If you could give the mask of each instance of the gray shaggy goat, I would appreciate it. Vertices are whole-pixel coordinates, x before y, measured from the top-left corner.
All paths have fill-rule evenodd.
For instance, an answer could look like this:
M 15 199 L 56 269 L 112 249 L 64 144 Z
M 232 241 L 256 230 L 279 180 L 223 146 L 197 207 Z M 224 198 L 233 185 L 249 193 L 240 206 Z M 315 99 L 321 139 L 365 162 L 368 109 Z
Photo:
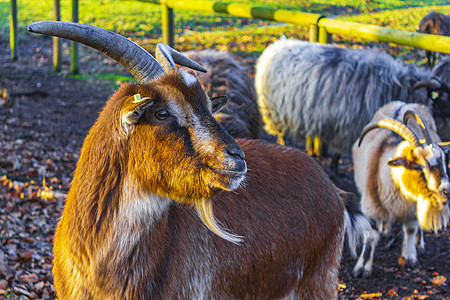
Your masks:
M 438 35 L 450 36 L 450 15 L 446 15 L 441 13 L 439 13 L 432 11 L 423 18 L 419 24 L 418 32 L 423 33 Z M 436 62 L 437 56 L 436 52 L 426 50 L 426 54 L 427 58 L 427 63 L 429 67 L 433 67 Z
M 255 83 L 258 96 L 258 103 L 266 129 L 270 134 L 287 133 L 296 140 L 301 141 L 307 136 L 318 136 L 335 152 L 348 153 L 364 127 L 371 119 L 378 108 L 394 100 L 425 104 L 433 110 L 435 116 L 450 116 L 449 88 L 436 77 L 432 71 L 425 70 L 414 64 L 406 64 L 381 51 L 362 49 L 349 49 L 294 40 L 281 39 L 266 48 L 257 62 Z M 432 101 L 430 95 L 439 95 Z
M 450 56 L 445 56 L 440 60 L 438 64 L 434 66 L 432 70 L 434 74 L 440 78 L 445 83 L 450 86 Z M 438 125 L 439 123 L 439 129 L 438 131 L 440 136 L 443 141 L 450 141 L 450 118 L 438 117 L 435 118 Z M 431 95 L 435 97 L 438 95 Z
M 262 123 L 256 100 L 256 94 L 253 81 L 250 77 L 247 69 L 234 59 L 233 56 L 225 51 L 220 51 L 208 49 L 206 50 L 194 50 L 182 53 L 186 56 L 199 63 L 207 69 L 208 73 L 195 72 L 207 95 L 211 98 L 224 95 L 228 96 L 229 100 L 226 106 L 218 113 L 214 116 L 234 138 L 248 138 L 255 139 L 259 138 L 262 130 Z

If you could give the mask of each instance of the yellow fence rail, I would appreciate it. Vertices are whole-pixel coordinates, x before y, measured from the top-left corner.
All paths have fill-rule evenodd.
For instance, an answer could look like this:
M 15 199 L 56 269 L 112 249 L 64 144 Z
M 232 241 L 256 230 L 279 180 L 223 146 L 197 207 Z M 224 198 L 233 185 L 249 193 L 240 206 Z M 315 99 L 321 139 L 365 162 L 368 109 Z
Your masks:
M 328 33 L 347 35 L 361 38 L 373 41 L 381 41 L 388 42 L 420 48 L 439 52 L 450 53 L 450 37 L 444 36 L 425 34 L 399 30 L 377 26 L 326 18 L 322 18 L 318 23 L 319 27 L 325 27 Z
M 366 39 L 373 41 L 381 41 L 388 42 L 430 50 L 439 52 L 450 53 L 450 37 L 424 34 L 376 26 L 327 18 L 319 14 L 306 13 L 297 11 L 259 7 L 243 4 L 229 3 L 213 1 L 181 0 L 137 0 L 135 1 L 145 2 L 162 5 L 163 9 L 183 9 L 215 13 L 223 13 L 238 17 L 255 18 L 286 23 L 303 26 L 317 26 L 319 36 L 327 33 L 332 34 L 339 34 Z M 173 45 L 173 36 L 168 37 L 165 42 Z M 168 28 L 163 26 L 163 32 L 169 32 Z
M 340 34 L 348 36 L 366 39 L 372 41 L 381 41 L 394 43 L 434 51 L 446 53 L 450 53 L 450 37 L 435 35 L 424 34 L 387 28 L 383 27 L 328 18 L 320 14 L 306 13 L 294 10 L 276 9 L 265 7 L 260 7 L 243 4 L 231 3 L 216 1 L 192 0 L 133 0 L 138 1 L 161 5 L 162 11 L 162 29 L 164 42 L 172 46 L 174 45 L 174 9 L 181 9 L 204 12 L 215 13 L 222 13 L 238 17 L 255 18 L 309 27 L 310 31 L 310 41 L 314 42 L 327 43 L 329 34 Z M 16 60 L 17 56 L 16 36 L 17 18 L 16 16 L 17 12 L 16 0 L 11 0 L 11 32 L 10 36 L 11 44 L 11 58 Z M 78 52 L 72 55 L 72 72 L 78 72 Z M 73 4 L 73 10 L 77 10 L 72 20 L 77 21 L 78 9 L 78 0 L 72 0 Z

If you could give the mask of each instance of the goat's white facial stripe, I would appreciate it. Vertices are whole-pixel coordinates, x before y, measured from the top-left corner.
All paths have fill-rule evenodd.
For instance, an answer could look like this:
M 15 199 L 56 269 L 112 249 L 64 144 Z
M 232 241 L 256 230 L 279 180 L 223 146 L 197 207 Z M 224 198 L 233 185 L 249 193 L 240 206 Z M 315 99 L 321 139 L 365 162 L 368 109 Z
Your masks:
M 201 153 L 215 153 L 214 148 L 211 142 L 213 138 L 208 128 L 204 124 L 194 110 L 189 106 L 188 111 L 185 111 L 174 99 L 170 99 L 168 102 L 169 111 L 173 114 L 177 121 L 179 126 L 184 127 L 188 127 L 192 128 L 192 141 L 196 150 Z M 187 74 L 194 77 L 188 73 Z
M 177 121 L 180 127 L 186 127 L 187 123 L 186 122 L 186 117 L 184 112 L 183 111 L 182 107 L 179 106 L 177 102 L 173 99 L 170 100 L 168 104 L 169 111 L 173 114 Z
M 196 83 L 197 82 L 197 78 L 193 75 L 183 70 L 181 70 L 181 74 L 184 82 L 185 82 L 188 87 L 190 87 Z
M 192 113 L 191 117 L 193 122 L 193 126 L 194 144 L 197 151 L 204 153 L 215 153 L 214 148 L 211 143 L 212 137 L 208 130 L 202 123 L 198 116 Z

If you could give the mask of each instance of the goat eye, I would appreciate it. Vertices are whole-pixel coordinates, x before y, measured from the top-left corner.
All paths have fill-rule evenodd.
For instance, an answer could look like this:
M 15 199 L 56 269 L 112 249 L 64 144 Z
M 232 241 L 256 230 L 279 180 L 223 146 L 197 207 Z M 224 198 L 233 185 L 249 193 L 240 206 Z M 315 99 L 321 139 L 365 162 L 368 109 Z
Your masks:
M 442 191 L 445 196 L 448 196 L 449 194 L 449 190 L 447 189 L 445 189 Z
M 164 110 L 157 111 L 155 114 L 156 118 L 160 120 L 163 120 L 168 118 L 169 116 L 169 114 L 167 110 L 163 109 Z

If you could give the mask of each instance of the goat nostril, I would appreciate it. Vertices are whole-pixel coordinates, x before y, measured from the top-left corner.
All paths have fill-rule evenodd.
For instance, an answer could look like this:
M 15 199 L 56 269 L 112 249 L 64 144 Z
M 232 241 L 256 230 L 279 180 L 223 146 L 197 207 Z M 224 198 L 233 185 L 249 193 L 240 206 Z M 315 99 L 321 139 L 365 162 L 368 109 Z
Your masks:
M 242 150 L 237 148 L 229 148 L 231 149 L 227 149 L 226 152 L 227 154 L 235 158 L 237 158 L 243 160 L 244 160 L 245 156 Z

